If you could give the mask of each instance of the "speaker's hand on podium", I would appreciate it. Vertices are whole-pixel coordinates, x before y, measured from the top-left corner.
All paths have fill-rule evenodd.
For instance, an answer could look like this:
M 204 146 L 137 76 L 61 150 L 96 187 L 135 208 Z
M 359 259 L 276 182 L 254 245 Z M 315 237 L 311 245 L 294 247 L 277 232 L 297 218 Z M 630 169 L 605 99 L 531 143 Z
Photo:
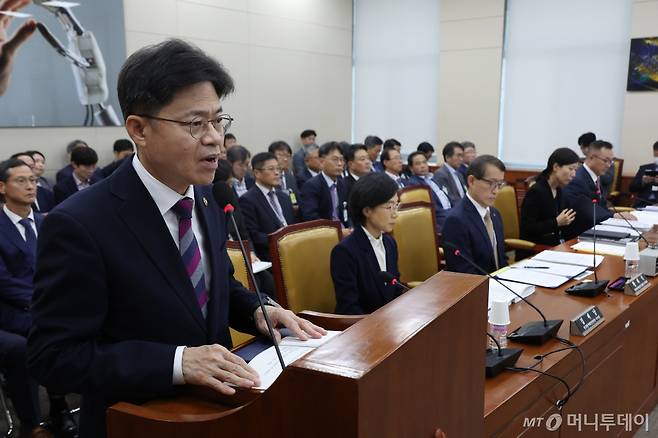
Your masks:
M 319 338 L 328 333 L 324 329 L 304 319 L 297 316 L 291 311 L 281 308 L 267 306 L 267 312 L 274 328 L 274 334 L 277 339 L 277 342 L 281 340 L 281 336 L 277 327 L 285 327 L 291 331 L 295 336 L 302 340 L 306 340 L 309 338 Z M 259 307 L 254 313 L 254 320 L 260 333 L 269 336 L 269 332 L 261 309 Z
M 257 372 L 252 368 L 241 358 L 219 344 L 196 347 L 188 347 L 183 350 L 182 370 L 185 383 L 210 387 L 219 392 L 228 395 L 234 394 L 236 390 L 226 383 L 241 387 L 248 388 L 260 385 L 260 380 Z

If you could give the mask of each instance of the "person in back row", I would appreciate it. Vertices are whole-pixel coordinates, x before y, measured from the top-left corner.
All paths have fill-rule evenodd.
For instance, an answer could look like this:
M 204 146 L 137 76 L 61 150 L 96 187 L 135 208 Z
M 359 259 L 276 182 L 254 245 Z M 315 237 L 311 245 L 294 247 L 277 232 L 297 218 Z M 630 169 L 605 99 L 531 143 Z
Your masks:
M 446 262 L 446 269 L 451 271 L 476 274 L 481 275 L 479 271 L 459 255 L 455 254 L 455 249 L 459 250 L 464 256 L 476 263 L 487 272 L 493 272 L 507 265 L 507 257 L 505 251 L 503 225 L 500 214 L 493 206 L 498 192 L 505 184 L 504 175 L 505 167 L 502 161 L 492 155 L 482 155 L 475 159 L 469 168 L 467 176 L 468 189 L 466 195 L 452 208 L 445 221 L 442 239 Z
M 413 176 L 408 181 L 407 186 L 414 185 L 421 185 L 429 188 L 435 212 L 435 216 L 437 231 L 440 231 L 444 225 L 447 214 L 451 207 L 449 199 L 443 188 L 439 187 L 432 178 L 425 154 L 419 150 L 409 155 L 408 160 L 408 167 L 411 171 Z
M 380 277 L 380 272 L 386 272 L 399 279 L 397 246 L 394 239 L 388 234 L 393 230 L 397 217 L 398 205 L 397 186 L 393 180 L 379 172 L 373 172 L 362 177 L 355 183 L 350 196 L 350 210 L 354 223 L 354 230 L 352 234 L 341 241 L 332 251 L 330 261 L 330 268 L 336 296 L 336 314 L 358 314 L 371 313 L 400 295 L 401 291 L 399 286 L 385 284 Z
M 640 166 L 633 180 L 630 185 L 629 190 L 637 196 L 633 205 L 634 208 L 639 208 L 658 203 L 658 142 L 653 143 L 653 152 L 654 162 Z
M 453 141 L 446 144 L 442 150 L 442 154 L 445 162 L 443 166 L 434 173 L 434 181 L 440 186 L 445 188 L 453 207 L 463 197 L 466 190 L 464 177 L 458 171 L 463 162 L 463 148 L 461 144 Z
M 71 154 L 71 164 L 73 168 L 73 172 L 71 176 L 64 178 L 54 186 L 54 193 L 55 203 L 58 204 L 80 191 L 89 187 L 98 181 L 94 176 L 97 168 L 98 156 L 94 149 L 87 147 L 75 147 Z

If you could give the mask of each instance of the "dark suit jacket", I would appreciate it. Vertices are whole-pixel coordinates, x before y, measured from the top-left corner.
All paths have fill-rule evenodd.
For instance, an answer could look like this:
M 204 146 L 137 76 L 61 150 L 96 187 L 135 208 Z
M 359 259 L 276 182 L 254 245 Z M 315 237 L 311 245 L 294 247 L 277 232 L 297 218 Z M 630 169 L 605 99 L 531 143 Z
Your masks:
M 464 162 L 457 170 L 462 176 L 465 183 L 466 181 L 467 173 L 468 169 L 468 165 L 467 165 Z
M 42 213 L 46 213 L 50 211 L 55 206 L 54 193 L 50 190 L 46 188 L 41 186 L 37 186 L 37 197 L 38 209 L 34 210 Z M 36 204 L 32 207 L 35 208 Z
M 417 176 L 413 176 L 407 181 L 406 186 L 419 185 L 426 187 L 430 190 L 431 197 L 435 212 L 435 218 L 438 231 L 440 231 L 444 225 L 449 209 L 444 209 L 439 199 L 429 185 L 424 179 Z
M 25 241 L 16 227 L 11 221 L 2 208 L 0 208 L 0 325 L 1 329 L 26 336 L 31 324 L 29 309 L 34 289 L 33 282 L 36 261 L 33 255 L 28 249 Z M 34 217 L 37 230 L 41 227 L 44 217 L 35 212 Z
M 61 169 L 56 173 L 56 184 L 65 179 L 73 174 L 73 168 L 71 164 L 68 165 Z M 92 180 L 97 181 L 103 179 L 103 174 L 102 169 L 98 168 L 97 169 L 92 176 Z
M 63 179 L 57 183 L 54 187 L 54 196 L 55 206 L 62 202 L 69 197 L 75 194 L 79 191 L 75 181 L 73 175 Z M 92 185 L 103 179 L 95 172 L 90 179 L 90 185 Z
M 216 343 L 231 347 L 229 324 L 241 331 L 254 332 L 253 313 L 257 306 L 257 297 L 242 287 L 233 277 L 233 269 L 226 251 L 225 215 L 220 213 L 209 186 L 195 187 L 195 208 L 205 235 L 206 255 L 210 257 L 211 277 L 207 315 L 204 319 L 178 249 L 155 203 L 134 170 L 129 160 L 108 178 L 60 204 L 44 221 L 39 237 L 34 299 L 32 305 L 33 327 L 29 337 L 28 365 L 32 374 L 40 383 L 58 393 L 82 393 L 80 427 L 81 437 L 105 437 L 105 410 L 120 399 L 137 402 L 174 393 L 172 368 L 176 346 L 197 346 Z
M 535 184 L 528 190 L 523 201 L 520 214 L 520 235 L 521 239 L 528 240 L 540 244 L 554 246 L 560 244 L 560 239 L 564 238 L 562 229 L 558 227 L 556 218 L 564 208 L 564 202 L 561 189 L 557 188 L 556 193 L 556 197 L 554 198 L 546 177 L 540 175 L 537 179 Z
M 302 189 L 301 211 L 302 219 L 305 221 L 320 219 L 332 219 L 332 208 L 331 195 L 329 189 L 322 173 L 320 173 L 306 182 Z M 337 184 L 338 206 L 338 218 L 345 227 L 349 227 L 349 217 L 345 219 L 347 202 L 346 189 L 343 179 L 339 177 L 336 182 Z
M 658 203 L 658 191 L 651 190 L 654 186 L 658 186 L 658 184 L 645 184 L 642 182 L 642 178 L 647 170 L 658 170 L 658 165 L 651 163 L 640 166 L 640 167 L 629 187 L 630 191 L 639 197 L 649 201 L 653 201 L 653 203 Z M 641 199 L 637 199 L 633 205 L 634 208 L 641 208 L 651 204 Z
M 490 240 L 482 219 L 472 202 L 465 196 L 449 212 L 444 225 L 442 238 L 444 242 L 448 242 L 459 248 L 460 252 L 483 268 L 486 272 L 492 272 L 496 270 L 495 260 Z M 496 237 L 499 265 L 499 269 L 508 265 L 505 253 L 503 223 L 499 212 L 495 208 L 489 207 Z M 451 271 L 482 275 L 474 268 L 461 257 L 454 255 L 454 249 L 444 245 L 446 268 Z
M 583 165 L 578 168 L 575 176 L 571 182 L 564 189 L 562 193 L 567 208 L 573 209 L 576 213 L 575 219 L 569 227 L 564 232 L 566 241 L 567 240 L 577 236 L 593 226 L 593 208 L 592 199 L 597 197 L 597 190 L 594 182 Z M 606 208 L 606 199 L 607 195 L 604 191 L 599 197 L 599 202 L 596 206 L 596 223 L 600 223 L 612 217 L 613 213 Z
M 104 178 L 109 176 L 121 166 L 125 160 L 132 160 L 134 154 L 125 157 L 119 160 L 116 160 L 104 167 L 99 171 L 102 176 Z
M 306 181 L 310 180 L 313 177 L 308 169 L 305 166 L 301 172 L 296 174 L 296 180 L 297 186 L 300 190 L 300 194 L 302 188 Z
M 296 199 L 299 195 L 299 188 L 297 184 L 297 181 L 292 172 L 288 170 L 284 170 L 281 176 L 282 181 L 285 177 L 286 190 L 293 193 Z M 283 184 L 277 187 L 283 190 Z
M 373 168 L 375 172 L 384 172 L 385 170 L 382 163 L 378 160 L 373 163 Z
M 352 234 L 343 240 L 332 250 L 330 266 L 336 297 L 336 314 L 358 314 L 371 313 L 400 295 L 401 291 L 399 286 L 387 285 L 379 278 L 380 267 L 373 249 L 366 235 L 361 226 L 355 226 Z M 386 252 L 386 262 L 387 272 L 399 279 L 399 273 L 397 263 L 398 254 L 395 241 L 391 236 L 384 234 L 383 239 Z
M 283 226 L 267 199 L 258 186 L 254 186 L 240 198 L 240 204 L 244 214 L 245 224 L 251 237 L 254 250 L 259 259 L 266 261 L 271 261 L 269 249 L 268 235 L 274 232 Z M 277 190 L 276 194 L 284 216 L 288 225 L 295 223 L 293 208 L 290 198 L 287 194 Z
M 446 188 L 448 196 L 453 206 L 457 204 L 461 197 L 459 193 L 458 188 L 448 168 L 449 164 L 444 164 L 440 169 L 435 172 L 433 179 L 438 185 Z M 457 172 L 458 179 L 459 179 L 463 188 L 464 195 L 466 192 L 466 186 L 464 178 L 461 173 Z

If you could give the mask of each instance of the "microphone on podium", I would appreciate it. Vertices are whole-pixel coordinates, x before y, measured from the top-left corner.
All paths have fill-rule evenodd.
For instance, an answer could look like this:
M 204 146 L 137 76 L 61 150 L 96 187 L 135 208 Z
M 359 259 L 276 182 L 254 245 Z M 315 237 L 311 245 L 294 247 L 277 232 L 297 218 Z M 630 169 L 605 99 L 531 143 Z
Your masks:
M 392 285 L 400 287 L 404 292 L 411 290 L 411 287 L 405 283 L 400 281 L 393 275 L 386 271 L 380 271 L 379 274 L 380 279 L 383 280 L 386 285 Z
M 496 276 L 490 274 L 468 257 L 463 254 L 458 247 L 450 242 L 443 241 L 443 245 L 453 249 L 453 255 L 460 257 L 479 272 L 500 284 L 514 295 L 526 303 L 531 307 L 542 317 L 542 321 L 529 322 L 519 327 L 506 336 L 507 338 L 516 342 L 521 343 L 540 345 L 555 337 L 564 320 L 547 320 L 542 311 L 525 298 L 517 293 L 509 287 Z
M 597 223 L 596 218 L 596 208 L 599 201 L 600 192 L 597 188 L 596 196 L 592 198 L 593 214 L 593 263 L 594 281 L 581 282 L 566 289 L 566 293 L 576 296 L 589 297 L 594 297 L 602 294 L 605 290 L 610 280 L 599 280 L 597 275 L 596 258 L 596 242 L 597 238 L 596 227 Z
M 229 216 L 235 229 L 238 239 L 241 252 L 244 258 L 248 274 L 254 286 L 256 295 L 268 329 L 269 334 L 273 343 L 282 369 L 285 369 L 285 364 L 277 341 L 274 334 L 274 330 L 264 303 L 257 283 L 253 271 L 249 255 L 247 253 L 233 214 L 234 208 L 231 203 L 226 203 L 223 207 L 224 212 Z
M 487 332 L 487 336 L 491 338 L 497 347 L 496 351 L 489 347 L 486 352 L 486 357 L 485 376 L 489 378 L 494 377 L 499 374 L 508 367 L 513 367 L 523 351 L 521 348 L 501 348 L 501 346 L 494 336 Z

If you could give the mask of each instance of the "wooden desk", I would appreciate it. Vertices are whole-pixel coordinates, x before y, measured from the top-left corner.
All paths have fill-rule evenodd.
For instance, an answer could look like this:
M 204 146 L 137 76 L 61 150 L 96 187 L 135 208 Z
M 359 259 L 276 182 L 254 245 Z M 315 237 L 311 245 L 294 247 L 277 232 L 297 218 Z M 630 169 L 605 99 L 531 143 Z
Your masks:
M 510 437 L 515 436 L 591 436 L 595 433 L 593 427 L 583 425 L 581 433 L 576 426 L 567 426 L 568 414 L 587 414 L 591 422 L 594 414 L 616 414 L 626 414 L 650 414 L 658 399 L 658 282 L 655 278 L 650 280 L 653 286 L 638 297 L 631 297 L 619 292 L 610 292 L 610 297 L 584 298 L 567 295 L 564 291 L 574 280 L 555 290 L 538 288 L 529 300 L 543 311 L 548 319 L 565 319 L 558 335 L 571 340 L 582 348 L 586 361 L 586 375 L 583 384 L 561 412 L 563 423 L 560 431 L 548 432 L 544 424 L 539 427 L 524 427 L 525 418 L 547 417 L 557 411 L 554 406 L 555 401 L 565 396 L 566 390 L 559 382 L 532 372 L 519 373 L 505 372 L 492 379 L 488 379 L 485 385 L 484 415 L 486 436 Z M 576 351 L 570 350 L 548 356 L 537 369 L 564 378 L 573 389 L 581 375 L 580 357 Z M 569 337 L 569 320 L 592 304 L 597 305 L 605 317 L 605 322 L 586 337 Z M 535 355 L 558 349 L 564 346 L 555 340 L 540 346 L 526 346 L 510 343 L 510 346 L 525 348 L 517 366 L 527 366 L 535 362 Z M 621 257 L 606 256 L 597 271 L 600 279 L 613 280 L 624 273 L 624 263 Z M 538 320 L 538 315 L 526 304 L 522 302 L 510 307 L 511 330 L 528 321 Z M 596 436 L 632 436 L 632 432 L 626 431 L 620 425 L 607 432 L 600 428 Z M 570 251 L 570 242 L 554 249 Z

